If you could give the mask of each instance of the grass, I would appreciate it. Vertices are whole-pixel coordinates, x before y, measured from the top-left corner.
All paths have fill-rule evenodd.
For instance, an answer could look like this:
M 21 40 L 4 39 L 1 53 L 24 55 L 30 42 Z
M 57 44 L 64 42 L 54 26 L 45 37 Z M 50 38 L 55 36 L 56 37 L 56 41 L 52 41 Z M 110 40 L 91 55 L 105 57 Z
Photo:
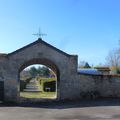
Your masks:
M 43 84 L 46 82 L 56 81 L 56 78 L 37 78 L 37 81 L 35 86 L 38 86 L 38 90 L 42 92 L 20 92 L 20 97 L 27 98 L 42 98 L 55 99 L 56 97 L 56 92 L 44 92 L 43 89 Z
M 56 97 L 56 92 L 20 92 L 20 97 L 27 98 L 44 98 L 55 99 Z

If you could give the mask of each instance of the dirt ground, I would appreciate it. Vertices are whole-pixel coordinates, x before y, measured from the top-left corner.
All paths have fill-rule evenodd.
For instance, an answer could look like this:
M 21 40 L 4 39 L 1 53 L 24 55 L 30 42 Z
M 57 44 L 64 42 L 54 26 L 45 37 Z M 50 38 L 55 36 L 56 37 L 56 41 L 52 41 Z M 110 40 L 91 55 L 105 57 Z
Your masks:
M 91 100 L 93 101 L 88 100 L 82 101 L 56 102 L 49 102 L 31 103 L 14 104 L 5 104 L 1 103 L 0 106 L 0 120 L 120 120 L 120 99 L 106 99 L 104 100 Z

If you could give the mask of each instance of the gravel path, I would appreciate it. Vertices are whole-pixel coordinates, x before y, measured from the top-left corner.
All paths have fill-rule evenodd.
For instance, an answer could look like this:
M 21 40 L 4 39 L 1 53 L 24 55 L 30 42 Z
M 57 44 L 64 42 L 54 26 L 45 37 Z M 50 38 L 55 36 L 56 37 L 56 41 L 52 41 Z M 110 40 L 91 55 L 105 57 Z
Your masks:
M 91 101 L 67 102 L 63 102 L 45 103 L 30 104 L 12 105 L 5 105 L 1 104 L 0 111 L 0 120 L 120 120 L 120 100 L 116 99 L 112 100 L 97 100 Z

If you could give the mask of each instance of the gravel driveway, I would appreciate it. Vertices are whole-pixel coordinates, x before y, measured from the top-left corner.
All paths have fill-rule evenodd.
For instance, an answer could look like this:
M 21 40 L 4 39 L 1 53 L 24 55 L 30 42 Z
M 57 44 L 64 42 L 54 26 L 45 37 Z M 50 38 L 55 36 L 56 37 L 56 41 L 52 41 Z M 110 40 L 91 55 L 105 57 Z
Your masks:
M 0 120 L 120 120 L 120 100 L 118 99 L 109 99 L 105 100 L 98 100 L 90 101 L 64 102 L 46 103 L 47 102 L 32 104 L 28 104 L 12 105 L 5 105 L 1 104 L 0 107 Z

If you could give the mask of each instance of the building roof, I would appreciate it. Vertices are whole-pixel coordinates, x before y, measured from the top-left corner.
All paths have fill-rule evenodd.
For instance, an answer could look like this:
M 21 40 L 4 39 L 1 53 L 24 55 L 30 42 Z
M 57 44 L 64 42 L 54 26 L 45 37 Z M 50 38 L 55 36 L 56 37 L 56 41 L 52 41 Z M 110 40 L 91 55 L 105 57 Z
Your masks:
M 78 69 L 78 73 L 81 74 L 85 74 L 98 75 L 102 75 L 102 73 L 96 69 Z
M 62 54 L 68 57 L 70 56 L 72 55 L 70 55 L 65 52 L 64 52 L 61 50 L 51 45 L 44 41 L 40 38 L 34 42 L 27 45 L 13 52 L 8 54 L 7 56 L 10 56 L 17 53 L 18 52 L 22 51 L 23 50 L 36 44 L 41 43 L 55 50 L 56 51 L 57 51 Z
M 110 68 L 108 67 L 95 67 L 95 69 L 102 71 L 110 71 Z

